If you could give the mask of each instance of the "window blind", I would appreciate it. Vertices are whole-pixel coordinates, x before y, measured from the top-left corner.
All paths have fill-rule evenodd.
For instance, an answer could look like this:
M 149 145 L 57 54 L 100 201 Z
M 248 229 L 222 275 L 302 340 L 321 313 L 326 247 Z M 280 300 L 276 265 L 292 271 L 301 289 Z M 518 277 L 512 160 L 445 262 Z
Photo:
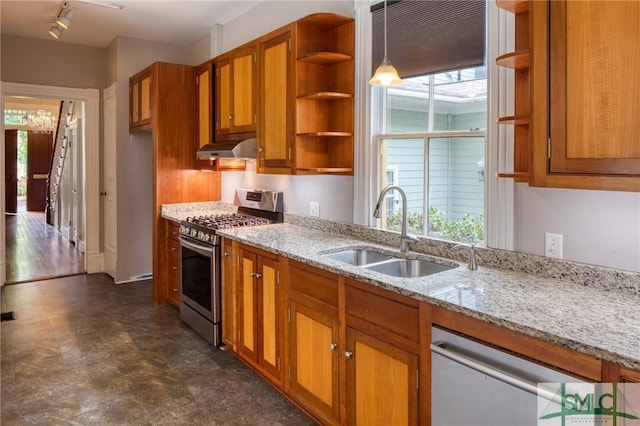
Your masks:
M 483 65 L 485 60 L 486 2 L 482 0 L 403 0 L 387 2 L 387 20 L 388 58 L 403 78 Z M 384 2 L 372 5 L 372 66 L 374 71 L 380 64 L 384 55 Z

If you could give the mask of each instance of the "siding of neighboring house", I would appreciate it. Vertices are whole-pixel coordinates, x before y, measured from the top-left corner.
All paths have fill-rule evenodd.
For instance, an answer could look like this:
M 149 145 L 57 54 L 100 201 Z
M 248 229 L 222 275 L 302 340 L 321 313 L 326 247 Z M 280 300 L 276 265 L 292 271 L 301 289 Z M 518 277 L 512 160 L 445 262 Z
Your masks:
M 484 213 L 484 183 L 480 178 L 479 172 L 483 169 L 476 164 L 484 158 L 484 142 L 482 138 L 440 138 L 431 140 L 429 158 L 429 204 L 448 214 L 449 219 L 458 219 L 467 213 L 478 215 Z M 398 183 L 407 193 L 409 212 L 422 212 L 424 201 L 424 149 L 422 139 L 397 139 L 386 142 L 386 167 L 398 169 Z M 423 111 L 391 110 L 388 125 L 388 133 L 405 132 L 426 132 L 426 100 Z M 438 130 L 466 130 L 474 128 L 484 128 L 486 124 L 486 112 L 461 114 L 434 114 L 434 128 Z

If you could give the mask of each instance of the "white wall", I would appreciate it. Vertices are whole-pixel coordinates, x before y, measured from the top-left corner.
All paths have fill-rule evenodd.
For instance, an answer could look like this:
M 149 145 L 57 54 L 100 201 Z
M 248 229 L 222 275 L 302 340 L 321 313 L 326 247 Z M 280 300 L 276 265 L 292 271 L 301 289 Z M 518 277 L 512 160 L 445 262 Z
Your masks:
M 353 216 L 353 178 L 349 176 L 304 176 L 270 175 L 256 174 L 255 169 L 255 162 L 247 162 L 247 172 L 222 172 L 222 184 L 221 200 L 232 204 L 236 188 L 261 189 L 283 191 L 285 212 L 303 215 L 309 215 L 309 202 L 314 201 L 320 203 L 320 217 L 323 219 L 347 223 L 351 223 Z
M 625 192 L 573 190 L 542 188 L 533 188 L 518 184 L 516 188 L 514 213 L 515 219 L 515 251 L 544 255 L 544 232 L 562 233 L 564 258 L 570 260 L 591 264 L 607 266 L 632 271 L 640 271 L 640 194 Z
M 131 280 L 140 275 L 152 272 L 153 212 L 153 197 L 152 142 L 151 133 L 144 132 L 132 134 L 128 133 L 129 111 L 129 78 L 149 65 L 157 61 L 181 63 L 185 63 L 185 48 L 123 37 L 117 37 L 108 48 L 108 68 L 111 74 L 107 76 L 109 84 L 116 80 L 116 164 L 117 186 L 117 260 L 115 281 L 119 282 Z

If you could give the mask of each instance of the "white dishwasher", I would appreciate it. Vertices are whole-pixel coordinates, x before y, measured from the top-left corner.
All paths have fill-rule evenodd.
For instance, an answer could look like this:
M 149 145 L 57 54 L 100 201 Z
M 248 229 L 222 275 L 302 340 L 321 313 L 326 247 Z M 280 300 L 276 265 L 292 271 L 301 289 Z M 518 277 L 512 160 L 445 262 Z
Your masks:
M 537 426 L 537 383 L 578 383 L 584 380 L 570 376 L 435 327 L 432 330 L 432 426 Z

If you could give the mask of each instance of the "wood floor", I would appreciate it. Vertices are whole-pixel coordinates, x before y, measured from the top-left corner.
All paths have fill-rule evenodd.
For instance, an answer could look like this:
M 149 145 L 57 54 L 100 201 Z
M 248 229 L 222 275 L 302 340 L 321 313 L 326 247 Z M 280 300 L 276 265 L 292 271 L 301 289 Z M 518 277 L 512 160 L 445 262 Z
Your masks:
M 84 273 L 84 255 L 58 231 L 52 226 L 46 224 L 43 212 L 28 212 L 19 210 L 16 215 L 5 214 L 6 228 L 6 283 L 10 284 L 38 280 Z

